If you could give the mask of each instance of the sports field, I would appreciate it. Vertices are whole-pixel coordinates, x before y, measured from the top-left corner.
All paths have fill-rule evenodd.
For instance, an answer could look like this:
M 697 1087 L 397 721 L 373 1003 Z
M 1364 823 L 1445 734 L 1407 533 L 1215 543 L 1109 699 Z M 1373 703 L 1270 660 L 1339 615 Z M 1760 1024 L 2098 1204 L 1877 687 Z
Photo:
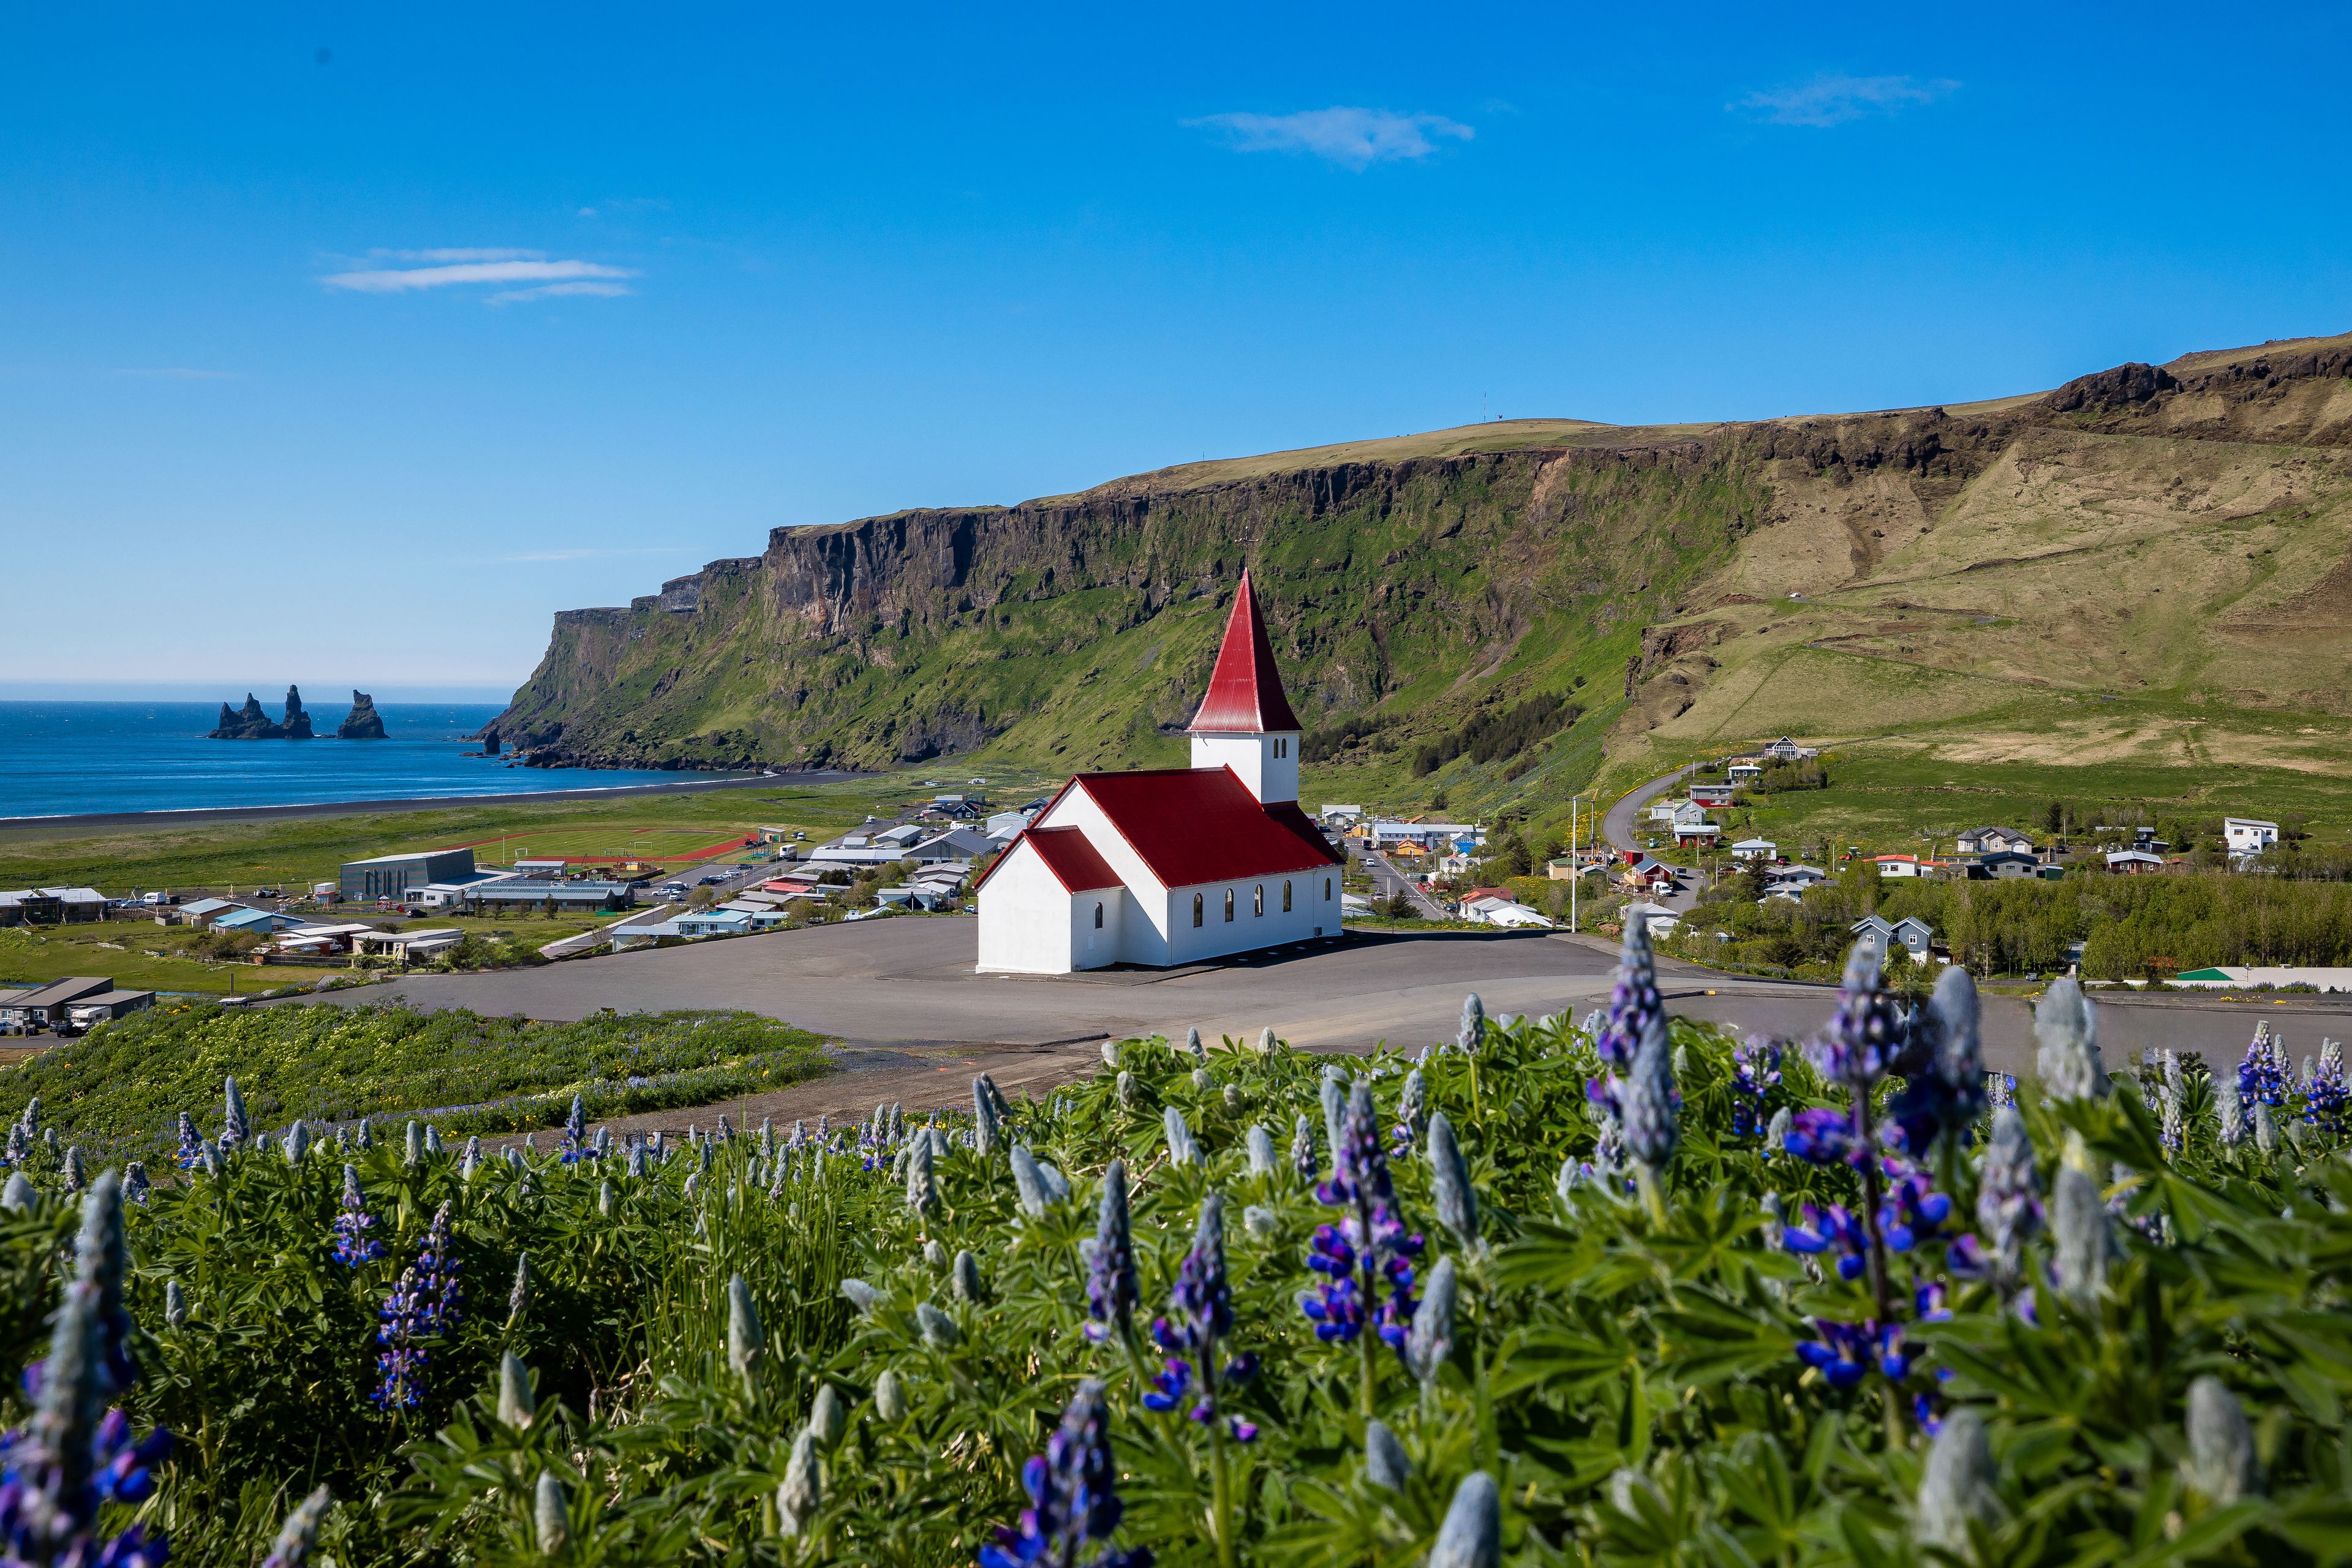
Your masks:
M 505 864 L 519 859 L 561 859 L 572 865 L 605 865 L 630 861 L 674 867 L 705 862 L 760 842 L 759 835 L 702 826 L 622 823 L 524 831 L 469 841 L 461 847 L 474 848 L 478 862 Z

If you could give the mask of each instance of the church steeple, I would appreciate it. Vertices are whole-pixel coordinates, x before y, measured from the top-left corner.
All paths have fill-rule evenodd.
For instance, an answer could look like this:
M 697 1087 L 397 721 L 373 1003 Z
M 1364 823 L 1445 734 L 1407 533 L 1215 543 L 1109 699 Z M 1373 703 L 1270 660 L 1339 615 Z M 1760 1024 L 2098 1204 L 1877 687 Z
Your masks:
M 1301 726 L 1286 698 L 1249 574 L 1244 571 L 1229 616 L 1206 695 L 1190 727 L 1193 767 L 1232 767 L 1262 803 L 1296 802 L 1297 792 L 1297 742 Z

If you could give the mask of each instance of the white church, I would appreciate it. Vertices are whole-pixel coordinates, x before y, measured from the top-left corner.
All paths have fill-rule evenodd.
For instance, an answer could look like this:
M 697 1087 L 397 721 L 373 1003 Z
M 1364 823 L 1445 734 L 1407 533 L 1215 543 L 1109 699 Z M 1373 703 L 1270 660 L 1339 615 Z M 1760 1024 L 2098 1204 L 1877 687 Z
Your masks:
M 1299 725 L 1284 691 L 1249 576 L 1244 573 L 1205 698 L 1192 724 L 1190 768 L 1076 774 L 985 873 L 977 887 L 980 972 L 1062 974 L 1120 963 L 1163 967 L 1340 933 L 1340 858 L 1297 805 Z

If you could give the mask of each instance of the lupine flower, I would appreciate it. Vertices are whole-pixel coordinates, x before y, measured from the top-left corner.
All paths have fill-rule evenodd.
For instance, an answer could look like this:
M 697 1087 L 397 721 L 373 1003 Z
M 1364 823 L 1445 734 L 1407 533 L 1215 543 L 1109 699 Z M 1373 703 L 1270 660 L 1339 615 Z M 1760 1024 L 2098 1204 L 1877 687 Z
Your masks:
M 1859 1218 L 1843 1205 L 1817 1206 L 1809 1203 L 1801 1208 L 1802 1224 L 1783 1226 L 1780 1244 L 1785 1250 L 1805 1256 L 1834 1252 L 1836 1270 L 1842 1279 L 1852 1280 L 1860 1278 L 1867 1265 L 1868 1237 Z
M 1404 1350 L 1407 1368 L 1423 1384 L 1431 1383 L 1450 1353 L 1456 1295 L 1456 1272 L 1451 1257 L 1441 1258 L 1429 1274 L 1426 1289 L 1414 1312 Z
M 1852 1388 L 1873 1369 L 1898 1384 L 1909 1375 L 1910 1359 L 1905 1350 L 1902 1324 L 1879 1324 L 1874 1321 L 1849 1322 L 1816 1318 L 1817 1341 L 1798 1343 L 1797 1354 L 1807 1365 L 1820 1371 L 1832 1387 L 1842 1391 Z
M 250 1131 L 244 1100 L 232 1077 L 226 1077 L 224 1082 L 224 1128 L 219 1145 L 225 1153 L 241 1146 L 249 1140 Z
M 1198 1371 L 1199 1395 L 1189 1413 L 1191 1419 L 1206 1425 L 1218 1419 L 1216 1391 L 1245 1382 L 1257 1369 L 1255 1356 L 1235 1357 L 1219 1367 L 1216 1352 L 1233 1326 L 1231 1295 L 1226 1275 L 1222 1195 L 1212 1193 L 1203 1201 L 1192 1247 L 1181 1266 L 1170 1297 L 1168 1314 L 1154 1320 L 1152 1336 L 1164 1351 L 1188 1352 L 1190 1359 L 1171 1352 L 1156 1382 L 1158 1391 L 1142 1396 L 1148 1408 L 1169 1411 L 1187 1398 Z M 1255 1439 L 1256 1427 L 1230 1415 L 1224 1419 L 1229 1435 L 1244 1444 Z
M 2211 1085 L 2219 1125 L 2218 1133 L 2220 1142 L 2226 1149 L 2233 1150 L 2242 1143 L 2247 1131 L 2244 1105 L 2237 1079 L 2230 1076 L 2217 1076 Z
M 1636 913 L 1627 919 L 1610 1005 L 1598 1028 L 1592 1031 L 1593 1043 L 1606 1069 L 1621 1074 L 1631 1067 L 1652 1018 L 1663 1016 L 1663 1002 L 1656 982 L 1654 960 L 1647 932 L 1647 915 Z
M 1825 1033 L 1808 1044 L 1808 1056 L 1824 1078 L 1861 1096 L 1885 1076 L 1905 1044 L 1906 1033 L 1900 1009 L 1880 985 L 1880 961 L 1874 947 L 1859 942 L 1850 951 L 1836 1010 Z
M 412 1408 L 421 1403 L 424 1392 L 423 1374 L 429 1357 L 423 1342 L 446 1336 L 459 1321 L 462 1293 L 457 1278 L 457 1263 L 450 1252 L 450 1210 L 446 1203 L 437 1211 L 420 1246 L 416 1263 L 404 1271 L 381 1310 L 378 1334 L 381 1383 L 372 1397 L 382 1409 Z
M 331 1489 L 323 1484 L 310 1493 L 284 1520 L 270 1553 L 265 1558 L 262 1568 L 305 1568 L 315 1545 L 317 1535 L 332 1499 Z
M 2076 982 L 2070 979 L 2055 980 L 2034 1009 L 2034 1028 L 2038 1039 L 2037 1071 L 2045 1093 L 2054 1100 L 2104 1098 L 2110 1087 L 2097 1050 L 2095 1013 Z
M 527 1429 L 535 1416 L 535 1399 L 527 1368 L 515 1353 L 509 1351 L 501 1357 L 499 1388 L 496 1409 L 500 1423 L 515 1430 Z
M 1320 1166 L 1314 1142 L 1311 1120 L 1303 1112 L 1297 1117 L 1290 1152 L 1292 1166 L 1302 1178 L 1312 1181 L 1320 1173 Z
M 1472 1472 L 1460 1482 L 1426 1562 L 1426 1568 L 1498 1568 L 1500 1558 L 1500 1501 L 1496 1482 L 1484 1470 Z
M 2272 1037 L 2265 1023 L 2259 1026 L 2236 1072 L 2240 1100 L 2249 1105 L 2259 1103 L 2275 1108 L 2284 1106 L 2294 1086 L 2284 1047 Z
M 2105 1286 L 2106 1268 L 2112 1247 L 2107 1215 L 2094 1178 L 2072 1164 L 2061 1163 L 2055 1181 L 2053 1204 L 2057 1281 L 2065 1294 L 2080 1303 L 2095 1303 Z
M 1124 1338 L 1130 1331 L 1132 1315 L 1139 1299 L 1130 1234 L 1126 1171 L 1123 1160 L 1112 1160 L 1104 1173 L 1097 1233 L 1087 1255 L 1088 1336 L 1097 1342 L 1115 1332 Z
M 997 1124 L 996 1109 L 988 1093 L 982 1077 L 975 1077 L 972 1081 L 972 1093 L 975 1119 L 975 1151 L 984 1157 L 992 1152 L 997 1139 Z
M 954 1292 L 961 1300 L 976 1303 L 982 1299 L 983 1287 L 975 1256 L 968 1249 L 962 1249 L 956 1256 L 950 1274 Z
M 1277 1156 L 1269 1132 L 1262 1124 L 1253 1123 L 1247 1129 L 1244 1137 L 1244 1145 L 1250 1176 L 1254 1178 L 1271 1177 L 1276 1169 Z
M 184 1110 L 177 1116 L 177 1147 L 174 1159 L 180 1169 L 188 1170 L 197 1166 L 205 1149 L 205 1142 L 191 1117 Z M 24 1154 L 20 1128 L 11 1127 L 7 1159 L 12 1163 L 21 1163 Z
M 367 1211 L 355 1167 L 348 1163 L 343 1166 L 343 1187 L 339 1214 L 333 1227 L 336 1239 L 333 1255 L 337 1261 L 354 1268 L 383 1257 L 385 1247 L 372 1236 L 375 1222 Z
M 877 1416 L 885 1421 L 896 1422 L 904 1418 L 908 1407 L 901 1379 L 894 1369 L 885 1368 L 877 1378 L 873 1392 Z
M 764 1353 L 765 1335 L 748 1283 L 740 1273 L 731 1276 L 728 1288 L 729 1312 L 726 1341 L 729 1365 L 744 1382 L 748 1393 L 752 1388 L 757 1367 Z
M 1971 1555 L 1970 1523 L 1990 1526 L 1999 1522 L 2001 1510 L 1994 1487 L 1994 1463 L 1980 1416 L 1973 1409 L 1961 1408 L 1941 1422 L 1923 1470 L 1916 1502 L 1915 1534 L 1919 1542 L 1966 1557 Z
M 164 1318 L 168 1327 L 175 1329 L 184 1325 L 189 1310 L 185 1295 L 176 1279 L 166 1280 Z
M 310 1133 L 305 1124 L 299 1117 L 291 1125 L 284 1137 L 281 1147 L 287 1163 L 299 1165 L 307 1155 L 310 1146 Z
M 1024 1466 L 1023 1485 L 1031 1500 L 1016 1529 L 999 1528 L 994 1543 L 980 1548 L 979 1568 L 1149 1568 L 1150 1552 L 1118 1552 L 1105 1545 L 1118 1528 L 1124 1508 L 1115 1490 L 1117 1473 L 1108 1435 L 1108 1415 L 1100 1382 L 1083 1381 L 1045 1454 L 1034 1457 Z
M 1402 1355 L 1413 1304 L 1414 1263 L 1423 1247 L 1423 1237 L 1408 1233 L 1395 1213 L 1393 1192 L 1369 1086 L 1360 1084 L 1349 1100 L 1333 1176 L 1317 1187 L 1318 1201 L 1346 1211 L 1338 1233 L 1360 1277 L 1353 1284 L 1364 1294 L 1358 1311 L 1370 1312 L 1371 1295 L 1385 1283 L 1388 1298 L 1379 1303 L 1375 1319 L 1380 1338 Z M 1348 1299 L 1335 1296 L 1326 1287 L 1322 1299 L 1326 1311 L 1344 1310 Z M 1312 1252 L 1329 1260 L 1338 1256 L 1320 1230 Z M 1311 1296 L 1300 1303 L 1310 1318 L 1316 1317 Z M 1318 1318 L 1318 1336 L 1331 1319 Z
M 1851 1116 L 1843 1110 L 1815 1107 L 1797 1112 L 1785 1130 L 1782 1145 L 1787 1152 L 1811 1164 L 1826 1166 L 1840 1163 L 1861 1164 L 1871 1153 L 1856 1138 Z
M 1973 979 L 1961 966 L 1952 965 L 1939 976 L 1928 1005 L 1912 1018 L 1904 1065 L 1906 1086 L 1892 1106 L 1893 1120 L 1902 1131 L 1906 1151 L 1923 1156 L 1935 1137 L 1960 1137 L 1984 1111 L 1986 1101 L 1980 1051 L 1979 1000 Z
M 1432 1117 L 1429 1127 L 1429 1157 L 1432 1173 L 1433 1203 L 1438 1218 L 1466 1247 L 1475 1246 L 1478 1239 L 1477 1203 L 1465 1160 L 1448 1120 L 1441 1110 Z
M 2341 1136 L 2347 1129 L 2347 1090 L 2339 1050 L 2331 1040 L 2323 1048 L 2319 1060 L 2305 1087 L 2304 1119 L 2307 1124 L 2331 1135 Z
M 1327 1224 L 1318 1227 L 1308 1245 L 1307 1267 L 1323 1279 L 1313 1292 L 1300 1296 L 1299 1304 L 1306 1316 L 1316 1324 L 1315 1334 L 1325 1342 L 1353 1342 L 1364 1325 L 1362 1299 L 1355 1279 L 1356 1255 L 1338 1228 Z
M 1368 1484 L 1395 1492 L 1402 1492 L 1412 1475 L 1412 1466 L 1402 1444 L 1384 1423 L 1373 1418 L 1366 1423 L 1364 1477 Z
M 2266 1157 L 2276 1152 L 2278 1136 L 2271 1105 L 2259 1100 L 2252 1104 L 2251 1120 L 2257 1150 Z
M 5 1158 L 11 1165 L 21 1164 L 30 1151 L 30 1138 L 20 1122 L 11 1125 L 7 1136 Z M 183 1112 L 182 1120 L 184 1123 L 187 1119 Z
M 936 1206 L 938 1199 L 932 1145 L 928 1139 L 918 1139 L 911 1145 L 907 1168 L 906 1201 L 908 1207 L 919 1215 L 928 1214 Z
M 2011 1283 L 2022 1275 L 2024 1242 L 2041 1228 L 2043 1215 L 2033 1149 L 2023 1119 L 2011 1108 L 1995 1111 L 1990 1140 L 1979 1173 L 1976 1219 L 1991 1244 L 1991 1263 L 2000 1280 Z
M 1882 1168 L 1889 1179 L 1878 1210 L 1879 1228 L 1888 1248 L 1898 1253 L 1910 1250 L 1916 1242 L 1937 1235 L 1952 1206 L 1948 1195 L 1935 1191 L 1927 1173 L 1916 1167 L 1890 1157 L 1883 1162 Z
M 795 1437 L 788 1458 L 784 1478 L 776 1494 L 782 1532 L 788 1537 L 799 1535 L 813 1519 L 822 1501 L 821 1474 L 814 1434 L 804 1426 Z
M 119 1184 L 110 1171 L 95 1183 L 85 1201 L 75 1279 L 65 1288 L 47 1358 L 26 1368 L 24 1381 L 35 1410 L 26 1424 L 0 1436 L 0 1555 L 12 1563 L 90 1565 L 94 1568 L 157 1568 L 168 1554 L 167 1542 L 134 1525 L 110 1542 L 98 1537 L 100 1512 L 107 1503 L 137 1504 L 152 1491 L 152 1468 L 169 1452 L 172 1435 L 161 1426 L 134 1445 L 128 1419 L 120 1408 L 105 1408 L 138 1374 L 125 1342 L 129 1321 L 120 1308 L 121 1247 Z
M 1782 1083 L 1782 1047 L 1780 1041 L 1765 1036 L 1750 1034 L 1733 1052 L 1732 1109 L 1734 1134 L 1741 1138 L 1756 1137 L 1767 1126 L 1766 1106 L 1772 1091 Z M 1774 1146 L 1770 1138 L 1766 1136 L 1767 1149 Z
M 837 1291 L 862 1315 L 868 1315 L 880 1305 L 883 1299 L 881 1292 L 862 1279 L 849 1278 L 842 1280 Z
M 1272 1239 L 1278 1228 L 1278 1216 L 1273 1209 L 1259 1205 L 1248 1205 L 1244 1212 L 1244 1227 L 1252 1238 L 1262 1241 Z
M 1642 1165 L 1653 1172 L 1662 1172 L 1671 1162 L 1679 1140 L 1679 1094 L 1675 1087 L 1665 1017 L 1662 1012 L 1651 1017 L 1627 1077 L 1619 1087 L 1620 1107 L 1627 1152 Z
M 1400 1095 L 1396 1123 L 1393 1130 L 1391 1154 L 1392 1158 L 1401 1158 L 1412 1151 L 1425 1118 L 1425 1083 L 1418 1067 L 1409 1072 Z
M 831 1447 L 839 1442 L 846 1428 L 846 1410 L 839 1394 L 830 1383 L 821 1383 L 812 1402 L 808 1427 L 817 1442 L 824 1447 Z
M 1010 1163 L 1021 1208 L 1033 1218 L 1043 1218 L 1055 1199 L 1038 1163 L 1025 1143 L 1014 1142 L 1010 1150 Z
M 1476 1055 L 1483 1046 L 1486 1025 L 1485 1011 L 1480 997 L 1474 992 L 1466 995 L 1461 1010 L 1456 1045 L 1464 1053 Z
M 554 1556 L 562 1551 L 569 1539 L 569 1504 L 563 1487 L 551 1470 L 541 1470 L 534 1492 L 533 1520 L 536 1542 L 542 1556 Z
M 1591 1164 L 1595 1173 L 1605 1176 L 1613 1177 L 1623 1168 L 1625 1156 L 1622 1125 L 1614 1116 L 1604 1116 L 1597 1133 Z
M 2013 1075 L 1989 1071 L 1985 1076 L 1985 1087 L 1988 1104 L 1996 1109 L 2013 1108 L 2018 1082 Z
M 528 1254 L 519 1254 L 509 1295 L 508 1322 L 511 1324 L 520 1319 L 527 1304 L 530 1279 L 530 1268 Z
M 919 1331 L 925 1342 L 936 1350 L 950 1349 L 961 1343 L 962 1337 L 961 1330 L 951 1319 L 932 1303 L 926 1301 L 918 1304 L 916 1314 Z
M 2188 1399 L 2186 1428 L 2189 1456 L 2182 1468 L 2190 1488 L 2216 1504 L 2223 1506 L 2256 1493 L 2260 1485 L 2252 1434 L 2238 1399 L 2218 1378 L 2207 1373 L 2192 1382 Z
M 79 1146 L 75 1145 L 67 1150 L 61 1174 L 63 1188 L 68 1194 L 79 1194 L 85 1186 L 84 1163 Z
M 1200 1152 L 1181 1109 L 1171 1104 L 1163 1108 L 1163 1128 L 1171 1165 L 1192 1165 L 1200 1163 Z

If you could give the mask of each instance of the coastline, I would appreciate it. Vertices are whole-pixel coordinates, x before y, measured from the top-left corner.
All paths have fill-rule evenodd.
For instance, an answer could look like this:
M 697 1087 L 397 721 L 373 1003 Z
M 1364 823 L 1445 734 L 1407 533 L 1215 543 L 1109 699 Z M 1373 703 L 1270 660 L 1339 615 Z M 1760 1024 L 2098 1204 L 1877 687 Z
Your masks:
M 853 771 L 826 770 L 767 773 L 738 773 L 667 783 L 532 791 L 105 813 L 0 816 L 0 832 L 89 828 L 150 827 L 438 809 L 462 805 L 497 805 L 562 803 L 753 787 L 787 787 L 801 784 L 839 782 L 865 775 Z

